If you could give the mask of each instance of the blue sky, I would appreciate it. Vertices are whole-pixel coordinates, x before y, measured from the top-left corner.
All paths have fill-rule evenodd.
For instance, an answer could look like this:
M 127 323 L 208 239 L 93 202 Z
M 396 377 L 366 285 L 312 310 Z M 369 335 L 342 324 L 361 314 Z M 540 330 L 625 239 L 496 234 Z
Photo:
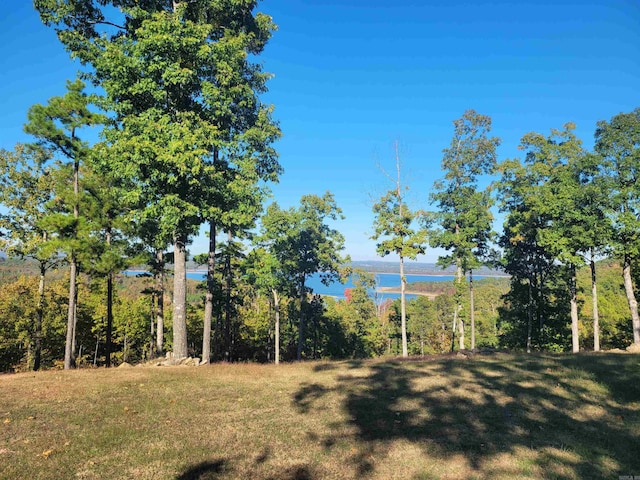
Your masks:
M 493 118 L 493 134 L 501 137 L 500 159 L 518 156 L 517 144 L 522 135 L 533 130 L 545 134 L 571 120 L 587 148 L 592 148 L 595 123 L 640 106 L 640 4 L 637 0 L 557 1 L 491 1 L 345 0 L 339 1 L 263 0 L 258 9 L 273 16 L 279 28 L 259 60 L 274 75 L 264 100 L 273 104 L 284 135 L 277 145 L 285 172 L 279 184 L 273 186 L 274 199 L 283 207 L 295 206 L 303 194 L 332 192 L 347 219 L 334 225 L 346 236 L 346 250 L 355 260 L 376 259 L 375 243 L 369 239 L 372 229 L 371 201 L 392 186 L 379 169 L 394 170 L 393 144 L 397 139 L 411 202 L 415 208 L 429 208 L 428 197 L 433 183 L 444 174 L 440 170 L 442 149 L 448 147 L 453 131 L 452 121 L 471 108 Z M 21 131 L 29 106 L 64 92 L 65 79 L 74 77 L 77 66 L 71 63 L 52 31 L 43 26 L 29 1 L 10 2 L 0 19 L 0 41 L 3 63 L 0 73 L 0 148 L 11 149 L 16 142 L 28 139 Z M 190 248 L 195 254 L 206 249 L 204 239 L 198 238 Z M 431 250 L 422 260 L 434 261 L 439 252 Z

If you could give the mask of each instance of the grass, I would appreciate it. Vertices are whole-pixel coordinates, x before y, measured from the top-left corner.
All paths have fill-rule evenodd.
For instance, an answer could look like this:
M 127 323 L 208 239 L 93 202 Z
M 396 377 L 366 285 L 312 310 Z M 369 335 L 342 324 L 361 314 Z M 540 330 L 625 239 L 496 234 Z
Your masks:
M 516 355 L 502 353 L 471 357 L 444 357 L 421 361 L 355 361 L 265 365 L 237 364 L 200 367 L 145 367 L 104 370 L 54 371 L 0 376 L 0 479 L 207 479 L 228 478 L 275 479 L 375 478 L 384 479 L 616 478 L 620 475 L 640 475 L 640 357 L 636 355 Z

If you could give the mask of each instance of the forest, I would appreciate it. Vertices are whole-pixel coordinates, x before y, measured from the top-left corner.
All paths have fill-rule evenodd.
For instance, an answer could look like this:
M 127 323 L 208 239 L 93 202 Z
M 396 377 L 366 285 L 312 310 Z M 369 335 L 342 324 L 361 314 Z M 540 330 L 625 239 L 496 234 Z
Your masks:
M 259 362 L 422 355 L 481 349 L 571 352 L 640 348 L 640 320 L 637 302 L 640 250 L 640 107 L 595 124 L 593 152 L 585 149 L 571 122 L 520 138 L 520 158 L 499 159 L 490 117 L 469 109 L 453 122 L 452 138 L 443 140 L 441 179 L 434 183 L 428 205 L 410 204 L 397 146 L 391 188 L 374 202 L 372 232 L 379 256 L 398 258 L 400 299 L 390 302 L 377 302 L 374 273 L 355 268 L 344 251 L 343 212 L 331 192 L 304 195 L 294 207 L 284 208 L 270 198 L 269 187 L 286 173 L 278 158 L 277 143 L 282 134 L 272 105 L 262 101 L 270 76 L 257 60 L 277 27 L 270 16 L 255 12 L 256 2 L 56 1 L 35 0 L 42 23 L 55 30 L 62 45 L 83 68 L 59 95 L 29 108 L 24 130 L 33 140 L 0 152 L 0 292 L 0 371 L 107 366 L 161 360 L 172 363 Z M 406 299 L 406 262 L 420 258 L 430 247 L 445 250 L 437 265 L 455 270 L 455 281 L 446 287 L 424 284 L 415 298 Z M 309 288 L 309 279 L 316 274 L 326 283 L 351 279 L 354 285 L 342 298 L 322 297 Z M 189 256 L 188 245 L 203 228 L 209 236 L 209 251 Z M 208 271 L 204 282 L 187 279 L 187 261 Z M 488 267 L 508 274 L 508 279 L 474 279 L 479 270 Z

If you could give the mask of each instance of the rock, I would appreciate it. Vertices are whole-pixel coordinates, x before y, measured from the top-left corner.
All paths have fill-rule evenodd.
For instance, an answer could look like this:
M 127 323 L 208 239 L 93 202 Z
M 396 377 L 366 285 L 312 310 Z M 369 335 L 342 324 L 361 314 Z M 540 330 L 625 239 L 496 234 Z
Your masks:
M 635 343 L 626 348 L 626 351 L 630 353 L 640 353 L 640 343 Z
M 126 362 L 124 362 L 117 367 L 118 368 L 131 368 L 132 366 L 132 365 Z

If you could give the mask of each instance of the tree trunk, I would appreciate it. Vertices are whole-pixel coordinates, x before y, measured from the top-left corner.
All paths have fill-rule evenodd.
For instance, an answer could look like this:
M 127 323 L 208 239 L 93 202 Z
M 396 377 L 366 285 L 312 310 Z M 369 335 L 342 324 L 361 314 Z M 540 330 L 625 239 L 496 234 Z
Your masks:
M 107 314 L 106 337 L 106 341 L 105 345 L 106 351 L 106 362 L 105 364 L 106 368 L 110 368 L 111 364 L 112 338 L 113 314 L 112 310 L 113 300 L 113 275 L 111 271 L 107 275 Z M 106 238 L 107 248 L 109 248 L 111 244 L 111 228 L 107 227 Z
M 599 322 L 598 299 L 597 290 L 595 257 L 593 249 L 591 249 L 591 258 L 590 262 L 591 276 L 592 300 L 593 310 L 593 328 L 594 351 L 600 351 L 600 333 Z
M 401 326 L 402 348 L 402 357 L 408 357 L 407 337 L 406 318 L 406 303 L 405 296 L 406 282 L 406 278 L 404 274 L 404 260 L 402 256 L 400 256 L 400 268 L 401 290 Z
M 70 258 L 70 278 L 68 306 L 68 315 L 65 348 L 64 369 L 67 370 L 75 367 L 74 351 L 75 315 L 76 310 L 75 306 L 76 298 L 76 283 L 77 269 L 75 253 L 72 251 Z
M 575 265 L 571 264 L 570 267 L 570 308 L 571 320 L 572 342 L 572 349 L 573 353 L 579 353 L 579 329 L 578 318 L 577 295 L 577 282 L 576 269 Z
M 226 285 L 225 300 L 225 356 L 227 361 L 231 361 L 232 357 L 232 343 L 231 324 L 232 320 L 231 309 L 231 297 L 232 281 L 231 258 L 232 253 L 231 248 L 233 236 L 230 230 L 227 234 L 227 253 L 225 261 L 225 281 Z
M 106 340 L 106 368 L 110 368 L 111 364 L 112 338 L 113 316 L 113 311 L 112 307 L 113 301 L 113 275 L 110 271 L 107 276 L 107 317 Z
M 305 324 L 304 307 L 306 294 L 305 289 L 305 278 L 303 274 L 300 283 L 300 308 L 299 327 L 299 331 L 297 349 L 297 360 L 301 360 L 305 341 Z
M 155 328 L 156 310 L 157 298 L 157 294 L 154 290 L 150 297 L 150 326 L 149 349 L 149 359 L 152 359 L 154 357 L 155 347 Z
M 464 331 L 464 322 L 462 317 L 459 313 L 462 311 L 462 307 L 460 295 L 458 295 L 459 290 L 461 287 L 462 277 L 463 275 L 462 266 L 458 264 L 457 268 L 456 279 L 458 285 L 456 289 L 458 303 L 456 308 L 458 312 L 459 339 L 459 350 L 465 350 Z
M 70 257 L 70 280 L 68 310 L 68 319 L 65 348 L 64 369 L 67 370 L 75 367 L 75 334 L 76 312 L 77 288 L 76 284 L 77 270 L 77 261 L 75 252 L 72 251 Z M 73 181 L 74 195 L 73 216 L 76 221 L 74 237 L 77 237 L 77 221 L 79 217 L 79 160 L 75 159 L 73 163 Z M 72 137 L 75 135 L 73 131 Z
M 471 269 L 469 272 L 469 282 L 470 304 L 470 317 L 471 339 L 471 350 L 475 350 L 475 309 L 474 300 L 473 277 L 473 273 Z
M 186 309 L 186 239 L 182 237 L 176 237 L 174 240 L 174 270 L 173 315 L 173 356 L 174 360 L 180 360 L 186 358 L 188 353 L 187 348 Z
M 163 353 L 164 331 L 164 274 L 165 268 L 164 257 L 162 249 L 156 249 L 156 282 L 157 303 L 156 316 L 156 354 L 160 357 Z
M 455 338 L 457 323 L 458 310 L 457 305 L 454 308 L 452 326 L 451 347 L 451 352 L 454 352 L 455 348 Z
M 39 370 L 41 363 L 42 335 L 42 329 L 44 310 L 45 279 L 46 269 L 46 263 L 41 261 L 40 264 L 40 272 L 38 294 L 38 299 L 36 317 L 34 337 L 35 335 L 35 346 L 33 371 Z
M 638 312 L 638 304 L 634 293 L 631 275 L 631 257 L 625 253 L 623 267 L 623 275 L 625 291 L 631 312 L 633 333 L 633 340 L 634 344 L 640 344 L 640 318 Z
M 205 301 L 203 335 L 202 358 L 202 362 L 206 364 L 210 363 L 211 351 L 211 330 L 213 311 L 213 302 L 215 283 L 215 261 L 216 239 L 216 227 L 214 222 L 210 220 L 209 239 L 209 249 L 207 263 L 207 288 Z
M 278 292 L 274 289 L 272 290 L 274 302 L 275 318 L 275 364 L 278 365 L 280 356 L 280 304 Z
M 528 294 L 527 317 L 528 321 L 527 330 L 527 338 L 526 345 L 527 353 L 531 353 L 532 339 L 533 310 L 533 301 L 532 282 L 530 276 L 528 284 Z

